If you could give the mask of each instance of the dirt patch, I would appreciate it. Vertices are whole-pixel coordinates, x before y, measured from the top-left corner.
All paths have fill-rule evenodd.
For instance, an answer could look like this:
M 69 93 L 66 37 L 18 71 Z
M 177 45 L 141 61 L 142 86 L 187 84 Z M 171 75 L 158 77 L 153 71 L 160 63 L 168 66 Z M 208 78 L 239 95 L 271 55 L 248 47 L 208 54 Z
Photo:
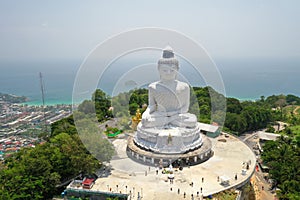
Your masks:
M 294 111 L 294 114 L 298 114 L 299 116 L 300 112 L 300 106 L 298 106 L 294 109 L 293 113 Z

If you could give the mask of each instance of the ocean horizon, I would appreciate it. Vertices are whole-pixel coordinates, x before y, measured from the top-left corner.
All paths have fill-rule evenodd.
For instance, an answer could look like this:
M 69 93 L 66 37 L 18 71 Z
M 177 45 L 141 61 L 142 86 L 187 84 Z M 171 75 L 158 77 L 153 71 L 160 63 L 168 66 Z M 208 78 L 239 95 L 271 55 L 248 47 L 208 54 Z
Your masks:
M 263 96 L 267 97 L 271 95 L 286 94 L 300 95 L 299 77 L 300 73 L 300 60 L 279 60 L 269 59 L 248 60 L 220 59 L 215 61 L 223 80 L 227 97 L 233 97 L 242 100 L 256 100 Z M 73 61 L 41 62 L 0 62 L 0 68 L 2 72 L 0 75 L 0 92 L 5 93 L 28 97 L 29 101 L 24 104 L 31 105 L 42 105 L 42 96 L 40 86 L 39 71 L 43 76 L 43 81 L 45 92 L 45 105 L 68 104 L 72 104 L 72 98 L 73 86 L 77 72 L 80 66 L 82 61 L 75 60 Z M 122 74 L 117 73 L 121 73 L 118 66 L 104 74 L 104 80 L 98 87 L 111 96 L 113 88 L 118 79 Z M 193 76 L 194 74 L 185 67 L 181 67 L 180 71 L 190 82 L 192 86 L 198 86 L 202 87 L 206 86 L 204 82 L 198 78 Z M 126 64 L 129 69 L 132 64 L 130 62 Z

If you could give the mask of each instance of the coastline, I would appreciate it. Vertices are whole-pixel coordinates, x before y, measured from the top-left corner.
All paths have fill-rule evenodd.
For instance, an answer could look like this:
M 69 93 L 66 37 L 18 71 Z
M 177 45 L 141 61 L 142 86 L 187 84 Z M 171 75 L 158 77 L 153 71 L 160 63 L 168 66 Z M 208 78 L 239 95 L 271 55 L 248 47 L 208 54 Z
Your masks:
M 45 101 L 45 106 L 63 105 L 72 105 L 73 103 L 73 101 L 71 100 L 62 100 L 54 99 L 56 100 L 51 100 Z M 31 106 L 39 106 L 43 105 L 42 101 L 40 100 L 31 100 L 30 98 L 26 97 L 28 100 L 28 101 L 20 103 L 19 104 Z M 226 96 L 226 98 L 234 98 L 242 102 L 245 101 L 256 101 L 260 100 L 260 97 L 255 97 L 247 98 L 232 96 Z M 79 103 L 81 102 L 77 103 L 75 104 L 81 104 Z M 277 95 L 279 94 L 275 94 L 273 95 Z M 283 94 L 286 95 L 288 94 Z M 299 95 L 294 95 L 297 96 Z M 267 97 L 269 96 L 264 96 Z
M 245 101 L 255 101 L 259 100 L 259 97 L 254 97 L 246 98 L 242 98 L 234 96 L 226 96 L 226 98 L 233 98 L 237 99 L 242 102 Z
M 71 100 L 54 100 L 52 101 L 45 101 L 45 106 L 64 105 L 72 105 L 73 103 L 73 101 Z M 32 106 L 41 106 L 43 104 L 41 100 L 34 100 L 32 101 L 31 100 L 21 103 L 20 104 Z M 234 98 L 239 100 L 240 101 L 256 101 L 260 99 L 258 98 L 240 98 L 233 96 L 226 96 L 226 98 Z M 81 103 L 76 103 L 79 104 Z
M 74 103 L 71 101 L 63 101 L 55 100 L 57 101 L 53 101 L 45 102 L 45 106 L 63 105 L 71 105 Z M 44 104 L 40 101 L 29 101 L 21 103 L 22 105 L 35 106 L 41 106 Z
M 72 97 L 63 96 L 60 100 L 59 97 L 53 97 L 45 99 L 45 106 L 64 105 L 70 105 L 75 104 L 77 105 L 81 103 L 82 101 L 73 103 Z M 23 95 L 18 95 L 11 93 L 4 93 L 0 92 L 0 94 L 5 95 L 10 95 L 10 96 L 18 98 L 22 98 L 22 97 L 26 98 L 26 101 L 18 103 L 18 104 L 32 106 L 39 106 L 43 105 L 42 100 L 42 99 L 35 97 L 30 96 L 32 95 L 27 96 Z M 273 95 L 282 95 L 280 94 L 287 95 L 289 94 L 294 95 L 300 97 L 300 95 L 295 94 L 292 92 L 289 93 L 287 92 L 283 93 L 276 93 L 269 95 L 264 95 L 253 97 L 238 97 L 238 95 L 226 95 L 226 98 L 234 98 L 240 101 L 240 102 L 249 101 L 256 102 L 254 101 L 259 101 L 261 98 L 261 96 L 265 96 L 265 98 L 266 98 Z

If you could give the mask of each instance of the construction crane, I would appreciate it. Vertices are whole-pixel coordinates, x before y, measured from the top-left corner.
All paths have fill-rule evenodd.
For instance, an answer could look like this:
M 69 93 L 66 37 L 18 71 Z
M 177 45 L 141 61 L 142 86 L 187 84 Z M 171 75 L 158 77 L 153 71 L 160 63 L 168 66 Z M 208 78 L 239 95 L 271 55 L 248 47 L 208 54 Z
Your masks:
M 47 132 L 46 120 L 45 111 L 45 99 L 44 90 L 44 86 L 43 77 L 41 72 L 39 72 L 40 83 L 40 87 L 42 95 L 42 104 L 43 120 L 43 126 L 44 124 L 43 128 L 44 132 Z

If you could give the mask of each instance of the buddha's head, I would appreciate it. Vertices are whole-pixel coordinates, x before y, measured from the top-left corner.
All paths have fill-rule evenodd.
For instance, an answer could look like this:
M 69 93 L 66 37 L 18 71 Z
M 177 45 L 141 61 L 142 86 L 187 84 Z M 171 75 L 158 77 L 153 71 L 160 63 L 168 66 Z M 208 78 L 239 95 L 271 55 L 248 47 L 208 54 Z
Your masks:
M 176 80 L 177 74 L 179 67 L 179 63 L 177 59 L 175 58 L 173 50 L 170 46 L 167 46 L 163 51 L 162 58 L 159 59 L 158 64 L 158 72 L 159 70 L 161 80 L 166 81 Z

